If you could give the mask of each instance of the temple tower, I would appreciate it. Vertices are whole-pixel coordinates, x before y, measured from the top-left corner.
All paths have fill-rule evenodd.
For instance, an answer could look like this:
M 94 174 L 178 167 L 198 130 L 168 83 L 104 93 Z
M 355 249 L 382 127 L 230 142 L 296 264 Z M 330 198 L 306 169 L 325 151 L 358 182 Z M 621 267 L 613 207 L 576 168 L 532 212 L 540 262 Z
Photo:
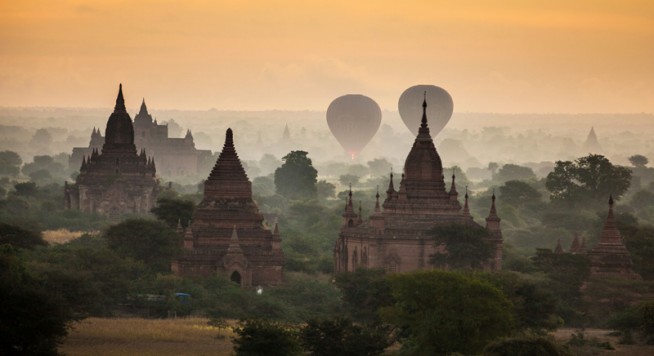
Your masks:
M 263 224 L 263 218 L 252 198 L 252 187 L 234 147 L 233 133 L 229 128 L 226 133 L 225 143 L 213 169 L 204 184 L 203 200 L 196 208 L 191 223 L 183 234 L 184 255 L 172 262 L 172 271 L 180 276 L 221 274 L 244 287 L 264 285 L 276 285 L 282 283 L 284 258 L 281 248 L 281 237 L 276 223 L 273 233 Z
M 622 237 L 618 229 L 613 210 L 614 201 L 610 195 L 609 202 L 609 209 L 600 238 L 599 242 L 588 254 L 591 264 L 591 275 L 610 275 L 633 279 L 640 279 L 639 275 L 633 271 L 633 263 L 629 252 L 624 245 Z
M 418 134 L 406 158 L 398 188 L 396 189 L 393 172 L 391 172 L 385 200 L 380 205 L 378 192 L 373 212 L 368 219 L 363 219 L 361 209 L 356 213 L 352 205 L 352 193 L 350 189 L 343 214 L 343 223 L 337 240 L 334 247 L 335 272 L 350 272 L 360 268 L 382 268 L 390 272 L 406 272 L 415 270 L 435 268 L 430 261 L 430 256 L 443 251 L 444 246 L 437 246 L 429 232 L 437 226 L 459 225 L 463 227 L 482 227 L 473 220 L 469 210 L 467 189 L 463 208 L 459 201 L 454 172 L 449 191 L 447 191 L 443 171 L 442 162 L 430 134 L 426 113 L 427 103 L 423 100 L 423 113 Z M 499 219 L 495 207 L 495 198 L 493 194 L 491 211 L 485 222 L 490 233 L 487 241 L 493 245 L 493 253 L 490 259 L 482 263 L 487 269 L 496 270 L 501 268 L 502 249 L 503 245 Z
M 112 218 L 117 218 L 123 214 L 148 214 L 155 204 L 159 188 L 154 161 L 146 155 L 144 149 L 138 155 L 134 143 L 134 131 L 131 118 L 126 111 L 121 83 L 114 110 L 107 122 L 102 150 L 93 149 L 90 155 L 83 157 L 80 169 L 80 173 L 74 184 L 65 186 L 65 203 L 67 209 L 74 209 L 106 215 Z M 99 130 L 93 134 L 99 136 Z

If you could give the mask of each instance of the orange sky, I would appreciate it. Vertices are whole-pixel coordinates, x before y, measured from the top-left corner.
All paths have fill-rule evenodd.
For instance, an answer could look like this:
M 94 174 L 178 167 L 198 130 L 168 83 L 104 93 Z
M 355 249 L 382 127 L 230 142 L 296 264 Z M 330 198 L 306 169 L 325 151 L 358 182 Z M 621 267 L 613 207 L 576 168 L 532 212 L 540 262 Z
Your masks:
M 397 110 L 397 100 L 404 89 L 415 84 L 436 84 L 451 92 L 457 112 L 654 112 L 654 0 L 604 0 L 422 1 L 282 0 L 216 1 L 20 0 L 0 0 L 0 106 L 41 106 L 110 107 L 113 103 L 118 83 L 123 82 L 128 107 L 134 110 L 144 96 L 151 108 L 264 110 L 268 109 L 300 109 L 325 110 L 333 98 L 348 93 L 360 93 L 375 99 L 383 109 Z

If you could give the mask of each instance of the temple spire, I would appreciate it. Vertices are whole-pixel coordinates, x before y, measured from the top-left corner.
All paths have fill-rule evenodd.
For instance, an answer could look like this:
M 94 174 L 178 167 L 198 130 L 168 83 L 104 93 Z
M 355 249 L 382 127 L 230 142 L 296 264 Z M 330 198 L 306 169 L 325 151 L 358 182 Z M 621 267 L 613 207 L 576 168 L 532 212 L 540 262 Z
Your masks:
M 114 111 L 115 112 L 126 112 L 126 110 L 122 89 L 122 84 L 123 83 L 119 84 L 119 90 Z
M 380 195 L 379 192 L 379 187 L 377 184 L 377 191 L 375 197 L 376 197 L 375 210 L 374 208 L 375 213 L 380 213 L 381 211 L 379 200 Z
M 362 216 L 362 204 L 360 200 L 359 202 L 358 217 L 357 221 L 357 225 L 363 223 Z
M 452 181 L 450 191 L 449 193 L 451 200 L 457 200 L 458 198 L 458 193 L 456 189 L 456 185 L 455 180 L 456 179 L 455 175 L 455 171 L 453 168 L 452 177 Z
M 469 210 L 469 205 L 468 201 L 469 197 L 468 192 L 468 188 L 466 185 L 465 189 L 464 204 L 463 211 L 463 215 L 466 217 L 472 218 L 472 217 Z
M 561 240 L 560 237 L 557 241 L 557 243 L 556 247 L 553 253 L 560 254 L 564 253 L 564 251 L 561 244 Z
M 148 115 L 146 103 L 145 104 L 144 98 L 143 98 L 139 113 L 138 115 Z
M 426 110 L 427 106 L 426 97 L 426 90 L 424 93 L 424 97 L 422 106 L 423 108 L 423 112 L 421 122 L 421 128 L 427 128 L 428 125 L 427 121 Z

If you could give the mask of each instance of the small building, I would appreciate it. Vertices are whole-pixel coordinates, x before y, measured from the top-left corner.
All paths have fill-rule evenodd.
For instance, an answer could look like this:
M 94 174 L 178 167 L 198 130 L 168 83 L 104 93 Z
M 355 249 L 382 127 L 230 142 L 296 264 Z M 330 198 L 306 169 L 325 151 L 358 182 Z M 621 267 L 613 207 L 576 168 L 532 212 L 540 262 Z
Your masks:
M 82 157 L 80 168 L 80 173 L 73 185 L 65 184 L 65 208 L 106 215 L 114 219 L 123 214 L 147 214 L 154 207 L 159 190 L 155 164 L 152 158 L 147 157 L 145 150 L 141 150 L 138 155 L 134 141 L 134 131 L 131 118 L 126 111 L 121 84 L 119 90 L 114 111 L 108 119 L 105 132 L 105 138 L 101 151 L 94 147 L 90 155 Z M 99 135 L 99 129 L 93 135 Z
M 466 191 L 464 206 L 459 203 L 454 174 L 449 192 L 446 190 L 441 159 L 437 152 L 430 134 L 426 114 L 427 102 L 423 101 L 423 114 L 418 134 L 406 159 L 398 190 L 394 186 L 392 172 L 384 203 L 380 205 L 378 192 L 374 211 L 368 219 L 364 220 L 361 214 L 361 206 L 358 214 L 354 211 L 351 192 L 343 214 L 343 223 L 334 248 L 335 273 L 354 271 L 358 268 L 381 268 L 393 273 L 436 268 L 430 261 L 430 256 L 443 251 L 448 247 L 437 245 L 433 237 L 429 236 L 429 231 L 438 226 L 482 227 L 473 220 L 468 207 L 468 195 Z M 480 261 L 488 270 L 501 270 L 503 240 L 500 225 L 501 220 L 496 213 L 495 197 L 493 193 L 489 215 L 486 219 L 486 228 L 489 232 L 488 243 L 492 245 L 493 252 L 489 261 Z
M 211 173 L 205 182 L 203 200 L 196 208 L 189 226 L 180 232 L 183 236 L 184 255 L 172 262 L 172 270 L 175 274 L 185 276 L 205 276 L 219 274 L 244 287 L 274 285 L 282 284 L 284 257 L 281 247 L 281 237 L 276 222 L 273 231 L 264 226 L 263 218 L 252 198 L 252 187 L 234 147 L 232 130 L 228 128 L 223 149 Z

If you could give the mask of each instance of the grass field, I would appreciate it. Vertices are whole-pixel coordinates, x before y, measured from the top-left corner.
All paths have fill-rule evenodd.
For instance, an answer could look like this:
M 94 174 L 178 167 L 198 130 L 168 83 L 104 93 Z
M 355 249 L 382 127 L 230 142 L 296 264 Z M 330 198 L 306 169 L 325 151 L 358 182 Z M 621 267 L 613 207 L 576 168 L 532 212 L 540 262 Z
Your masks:
M 65 229 L 59 229 L 57 230 L 47 230 L 42 232 L 43 239 L 47 242 L 51 244 L 61 244 L 69 242 L 82 236 L 84 232 L 78 231 L 72 231 Z
M 629 356 L 645 356 L 654 355 L 654 346 L 650 345 L 624 345 L 619 343 L 619 337 L 609 335 L 611 330 L 601 329 L 585 329 L 583 330 L 566 328 L 555 330 L 552 334 L 559 343 L 565 344 L 572 338 L 573 334 L 583 333 L 586 345 L 578 347 L 571 347 L 572 354 L 581 356 L 594 355 Z M 597 345 L 601 343 L 609 343 L 614 350 L 607 350 Z
M 89 318 L 75 324 L 64 344 L 58 349 L 67 355 L 91 355 L 95 356 L 110 355 L 228 355 L 232 352 L 231 338 L 232 334 L 231 330 L 220 329 L 207 325 L 207 319 L 201 318 L 157 319 L 124 318 Z
M 232 351 L 231 337 L 234 335 L 230 329 L 218 329 L 207 324 L 208 319 L 202 318 L 156 319 L 127 318 L 89 318 L 75 324 L 64 344 L 60 347 L 60 351 L 70 356 L 83 355 L 103 356 L 108 355 L 163 355 L 230 355 Z M 617 336 L 610 336 L 608 330 L 596 329 L 586 329 L 582 331 L 587 344 L 580 347 L 574 347 L 570 350 L 576 355 L 592 355 L 637 356 L 654 355 L 654 346 L 640 345 L 620 345 Z M 558 329 L 552 334 L 558 342 L 564 344 L 571 339 L 573 334 L 578 334 L 580 329 Z M 596 344 L 607 342 L 616 350 L 606 350 Z M 398 344 L 386 351 L 391 355 L 393 350 L 397 350 Z

